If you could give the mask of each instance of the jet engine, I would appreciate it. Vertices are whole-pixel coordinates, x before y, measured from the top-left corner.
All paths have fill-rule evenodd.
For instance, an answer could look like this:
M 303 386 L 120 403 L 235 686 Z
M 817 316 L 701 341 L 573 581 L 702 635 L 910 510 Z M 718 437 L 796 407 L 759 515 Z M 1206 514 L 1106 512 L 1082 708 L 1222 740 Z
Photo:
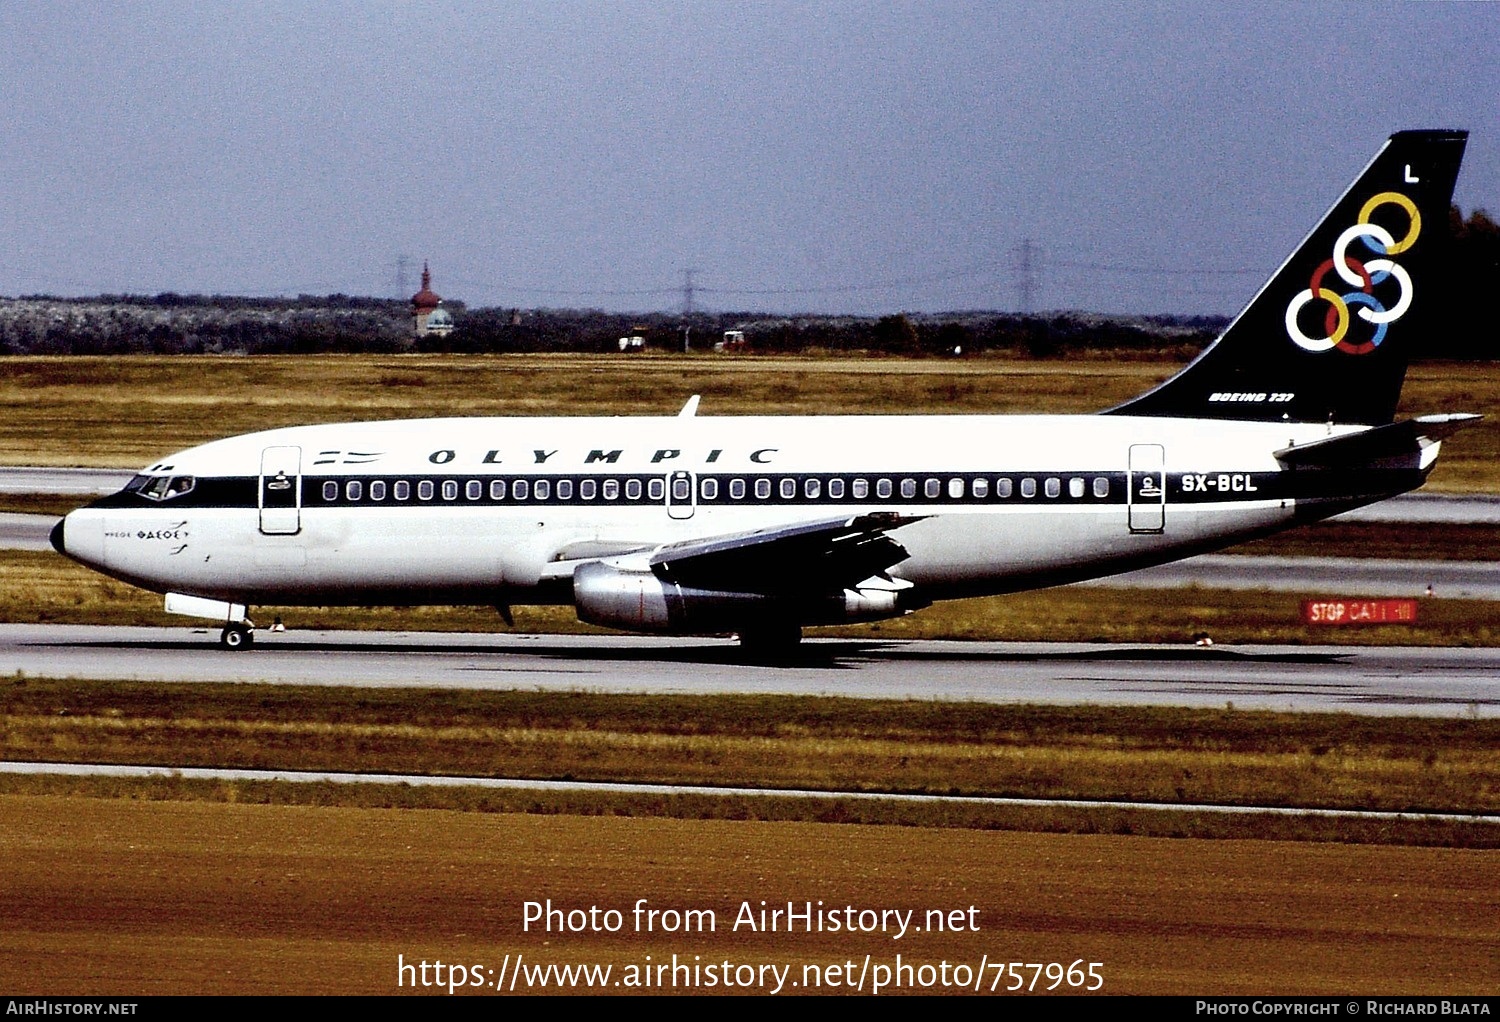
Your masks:
M 712 633 L 738 631 L 771 623 L 792 623 L 802 625 L 855 623 L 902 616 L 928 604 L 916 597 L 909 581 L 875 577 L 835 592 L 796 593 L 790 590 L 774 592 L 717 591 L 688 587 L 659 577 L 650 567 L 607 562 L 593 562 L 579 566 L 573 574 L 574 600 L 578 616 L 584 622 L 626 630 L 665 633 Z

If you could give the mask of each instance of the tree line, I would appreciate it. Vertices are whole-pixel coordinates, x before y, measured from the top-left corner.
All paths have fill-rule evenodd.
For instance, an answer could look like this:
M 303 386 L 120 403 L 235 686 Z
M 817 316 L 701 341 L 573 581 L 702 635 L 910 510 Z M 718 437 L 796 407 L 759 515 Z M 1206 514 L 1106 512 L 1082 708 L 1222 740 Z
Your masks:
M 647 348 L 675 351 L 711 349 L 731 330 L 743 335 L 743 350 L 754 353 L 867 352 L 919 356 L 948 356 L 1000 352 L 1046 358 L 1091 351 L 1188 356 L 1210 343 L 1228 322 L 1214 316 L 1116 316 L 1071 312 L 1031 315 L 986 311 L 880 316 L 772 316 L 754 312 L 618 313 L 585 309 L 468 308 L 461 302 L 445 302 L 456 323 L 451 335 L 414 337 L 407 301 L 338 294 L 289 298 L 183 295 L 168 292 L 151 296 L 111 295 L 75 299 L 36 295 L 0 300 L 0 354 L 235 353 L 239 354 L 453 352 L 465 353 L 618 352 L 620 337 L 642 337 Z M 1424 358 L 1495 359 L 1497 330 L 1481 297 L 1500 280 L 1500 226 L 1482 209 L 1463 216 L 1455 206 L 1450 213 L 1450 234 L 1433 284 L 1436 298 L 1429 309 L 1431 332 L 1420 345 Z

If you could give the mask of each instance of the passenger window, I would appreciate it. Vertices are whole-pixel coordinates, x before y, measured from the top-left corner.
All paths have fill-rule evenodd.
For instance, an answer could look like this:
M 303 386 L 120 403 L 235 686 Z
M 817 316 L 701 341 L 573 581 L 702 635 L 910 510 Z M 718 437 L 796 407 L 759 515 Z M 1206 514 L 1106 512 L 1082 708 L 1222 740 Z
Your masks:
M 477 480 L 470 480 L 466 483 L 465 492 L 466 498 L 471 501 L 479 500 L 483 495 L 483 485 L 481 481 Z
M 328 480 L 323 485 L 323 499 L 326 501 L 333 501 L 337 499 L 339 488 L 336 481 Z
M 403 501 L 408 500 L 410 496 L 410 485 L 409 481 L 403 480 L 397 480 L 393 486 L 393 495 L 396 500 Z
M 1034 478 L 1027 477 L 1022 479 L 1020 488 L 1021 494 L 1024 498 L 1031 498 L 1035 496 L 1037 491 L 1036 482 Z
M 1107 477 L 1095 477 L 1093 480 L 1093 495 L 1097 498 L 1103 498 L 1108 496 L 1109 492 L 1109 481 Z
M 915 497 L 916 493 L 916 483 L 914 479 L 906 478 L 901 481 L 900 493 L 903 499 L 911 499 Z
M 1045 493 L 1048 498 L 1055 498 L 1059 496 L 1061 491 L 1061 487 L 1060 480 L 1055 477 L 1050 477 L 1045 480 Z
M 455 480 L 443 480 L 441 490 L 442 498 L 447 501 L 451 501 L 457 498 L 459 489 L 458 484 Z
M 370 499 L 373 501 L 383 501 L 387 494 L 387 484 L 382 480 L 377 480 L 370 483 Z
M 571 500 L 573 496 L 574 486 L 572 480 L 564 479 L 557 482 L 557 498 L 564 501 Z
M 419 500 L 428 501 L 432 499 L 434 494 L 434 485 L 432 481 L 428 480 L 423 480 L 418 483 L 417 493 Z
M 771 483 L 769 479 L 761 478 L 755 481 L 755 497 L 760 500 L 768 500 L 771 494 Z
M 361 482 L 356 480 L 351 480 L 346 484 L 345 493 L 347 500 L 351 502 L 356 502 L 360 500 L 362 496 L 363 487 Z
M 579 489 L 579 494 L 582 499 L 587 500 L 593 500 L 597 494 L 597 484 L 595 480 L 591 479 L 580 480 Z
M 987 497 L 989 492 L 989 485 L 988 480 L 981 478 L 977 478 L 973 481 L 971 489 L 972 496 L 978 499 L 983 499 Z
M 511 488 L 513 500 L 522 501 L 527 499 L 529 495 L 529 484 L 527 480 L 519 479 L 513 482 Z
M 647 490 L 649 499 L 653 501 L 661 501 L 664 497 L 665 489 L 663 480 L 660 478 L 651 478 L 648 483 Z
M 892 496 L 893 489 L 891 480 L 884 478 L 877 480 L 876 489 L 876 494 L 879 499 L 888 499 Z
M 868 499 L 869 491 L 868 481 L 862 478 L 857 478 L 852 483 L 851 490 L 853 498 L 859 500 Z
M 691 493 L 690 480 L 685 477 L 677 477 L 672 480 L 672 493 L 674 501 L 686 501 L 690 499 Z
M 625 495 L 628 500 L 636 500 L 640 499 L 642 488 L 640 479 L 627 479 L 625 486 Z
M 821 484 L 820 480 L 813 478 L 805 479 L 804 486 L 804 495 L 810 499 L 815 499 L 819 497 L 821 492 Z
M 746 482 L 742 479 L 737 478 L 731 480 L 729 489 L 730 497 L 735 500 L 739 500 L 744 498 L 746 494 Z
M 1069 493 L 1070 497 L 1075 499 L 1082 498 L 1085 493 L 1085 482 L 1082 478 L 1074 477 L 1069 480 Z
M 940 479 L 930 478 L 925 481 L 924 490 L 925 496 L 929 499 L 934 499 L 939 497 L 941 493 L 941 483 Z
M 610 501 L 617 500 L 620 494 L 620 488 L 619 481 L 614 479 L 609 479 L 604 481 L 603 486 L 603 498 Z
M 780 483 L 780 495 L 782 499 L 787 500 L 795 498 L 797 489 L 796 479 L 783 478 Z
M 506 482 L 502 479 L 495 479 L 491 481 L 489 488 L 490 499 L 493 501 L 500 501 L 505 499 L 506 493 Z
M 996 492 L 998 497 L 1003 498 L 1010 498 L 1013 493 L 1013 484 L 1011 479 L 1007 477 L 1003 477 L 996 480 Z
M 718 495 L 718 481 L 714 479 L 705 479 L 701 481 L 700 487 L 701 497 L 705 500 L 715 500 Z
M 534 498 L 539 501 L 544 501 L 549 499 L 551 494 L 551 484 L 549 480 L 539 480 L 534 483 L 533 490 Z
M 961 499 L 964 495 L 964 480 L 960 478 L 949 479 L 948 492 L 951 499 Z
M 845 482 L 841 479 L 830 479 L 828 485 L 828 495 L 830 499 L 843 499 L 845 491 Z

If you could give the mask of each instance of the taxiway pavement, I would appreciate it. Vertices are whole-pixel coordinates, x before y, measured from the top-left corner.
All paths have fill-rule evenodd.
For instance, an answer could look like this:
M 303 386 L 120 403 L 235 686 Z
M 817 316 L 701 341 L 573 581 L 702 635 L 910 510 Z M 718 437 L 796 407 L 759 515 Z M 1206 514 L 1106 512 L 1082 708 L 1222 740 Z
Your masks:
M 1444 716 L 1500 717 L 1500 650 L 1402 647 L 1180 646 L 824 639 L 808 642 L 788 663 L 746 664 L 736 644 L 717 639 L 372 632 L 313 632 L 259 633 L 254 649 L 233 653 L 216 647 L 217 632 L 202 629 L 0 624 L 0 675 L 178 682 L 207 681 L 693 694 L 745 693 L 1066 704 L 1163 705 Z

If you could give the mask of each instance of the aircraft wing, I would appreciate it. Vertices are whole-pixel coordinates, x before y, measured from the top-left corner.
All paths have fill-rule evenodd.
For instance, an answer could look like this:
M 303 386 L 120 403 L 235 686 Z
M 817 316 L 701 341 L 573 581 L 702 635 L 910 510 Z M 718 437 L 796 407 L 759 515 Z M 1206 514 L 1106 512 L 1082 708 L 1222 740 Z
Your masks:
M 836 590 L 852 587 L 906 559 L 910 554 L 887 532 L 925 516 L 874 513 L 813 521 L 662 545 L 648 545 L 632 542 L 573 544 L 563 549 L 546 567 L 544 577 L 555 580 L 569 579 L 580 564 L 624 557 L 663 580 L 689 588 L 774 595 Z
M 770 594 L 848 589 L 906 559 L 910 555 L 902 545 L 886 533 L 890 530 L 917 520 L 922 516 L 871 514 L 777 527 L 660 547 L 648 559 L 652 572 L 662 579 L 686 587 L 712 590 Z

